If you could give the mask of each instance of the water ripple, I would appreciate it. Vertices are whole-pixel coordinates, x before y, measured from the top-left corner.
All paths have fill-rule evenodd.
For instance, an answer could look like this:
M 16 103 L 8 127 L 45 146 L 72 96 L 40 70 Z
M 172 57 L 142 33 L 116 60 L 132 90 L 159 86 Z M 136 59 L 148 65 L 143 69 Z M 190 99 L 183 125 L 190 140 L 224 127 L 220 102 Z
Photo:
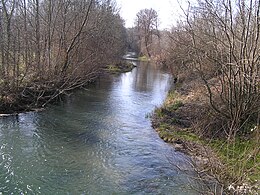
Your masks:
M 185 167 L 186 157 L 174 151 L 172 147 L 162 141 L 151 127 L 150 120 L 146 118 L 146 114 L 152 112 L 153 108 L 162 103 L 167 93 L 170 76 L 147 64 L 142 64 L 131 72 L 110 78 L 101 78 L 101 82 L 93 84 L 87 91 L 80 91 L 75 95 L 70 97 L 61 105 L 54 105 L 43 112 L 20 114 L 19 116 L 0 120 L 0 193 L 7 194 L 172 194 L 197 194 L 186 187 L 184 192 L 183 188 L 188 182 L 188 175 L 180 172 L 173 164 L 179 163 Z

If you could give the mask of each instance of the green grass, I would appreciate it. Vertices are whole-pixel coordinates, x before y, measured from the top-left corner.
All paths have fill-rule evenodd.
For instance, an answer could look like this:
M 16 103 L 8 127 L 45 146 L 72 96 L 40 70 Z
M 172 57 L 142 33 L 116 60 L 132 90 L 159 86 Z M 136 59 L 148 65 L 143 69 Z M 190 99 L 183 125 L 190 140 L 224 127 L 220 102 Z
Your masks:
M 193 133 L 187 129 L 176 129 L 171 125 L 167 123 L 164 122 L 163 124 L 162 122 L 158 128 L 159 133 L 160 137 L 165 138 L 172 139 L 170 140 L 175 140 L 179 139 L 187 141 L 192 141 L 198 143 L 202 143 L 204 142 L 199 136 L 194 133 Z
M 169 92 L 167 99 L 162 107 L 156 109 L 155 114 L 163 121 L 158 129 L 160 137 L 164 139 L 171 140 L 181 139 L 181 140 L 194 142 L 209 146 L 215 153 L 220 159 L 226 169 L 221 171 L 225 171 L 224 176 L 230 181 L 244 182 L 246 179 L 252 182 L 259 181 L 260 179 L 260 163 L 259 144 L 259 140 L 257 140 L 257 135 L 252 134 L 248 137 L 241 136 L 236 138 L 233 142 L 228 142 L 225 138 L 219 139 L 214 138 L 210 140 L 205 138 L 201 138 L 198 134 L 192 132 L 187 129 L 178 129 L 172 124 L 176 124 L 179 121 L 173 117 L 169 119 L 169 114 L 164 111 L 175 113 L 174 112 L 184 105 L 181 98 L 178 93 L 174 92 Z M 250 129 L 252 129 L 252 125 L 250 125 Z
M 167 99 L 172 99 L 172 100 L 177 98 L 178 96 L 179 98 L 179 93 L 178 93 L 175 91 L 170 91 L 168 94 Z
M 162 107 L 158 108 L 156 108 L 154 112 L 155 112 L 156 116 L 159 118 L 163 118 L 165 116 L 165 112 L 163 110 L 165 109 Z
M 208 147 L 213 151 L 213 155 L 218 157 L 223 165 L 221 169 L 212 167 L 213 175 L 226 185 L 234 184 L 234 186 L 242 185 L 244 182 L 253 185 L 260 181 L 260 164 L 259 141 L 259 134 L 256 132 L 260 130 L 255 123 L 248 123 L 244 128 L 244 132 L 240 134 L 234 141 L 227 141 L 226 137 L 220 138 L 208 138 L 200 136 L 199 131 L 195 131 L 190 129 L 183 129 L 175 125 L 179 121 L 174 116 L 179 113 L 178 109 L 186 104 L 186 98 L 174 91 L 171 92 L 169 92 L 166 100 L 162 107 L 156 109 L 155 112 L 156 116 L 160 119 L 160 123 L 156 130 L 158 131 L 160 137 L 165 141 L 172 142 L 179 139 L 185 141 L 190 141 Z
M 171 112 L 173 112 L 179 109 L 180 107 L 184 106 L 184 103 L 179 99 L 179 94 L 175 92 L 169 92 L 166 100 L 162 107 L 156 108 L 154 112 L 155 112 L 156 116 L 160 118 L 163 118 L 168 115 L 167 114 L 166 111 Z M 178 119 L 173 118 L 172 121 L 173 123 L 177 123 L 178 121 Z
M 228 143 L 224 140 L 220 139 L 216 139 L 210 140 L 203 139 L 196 134 L 186 129 L 177 130 L 171 125 L 166 123 L 162 123 L 158 128 L 159 132 L 159 136 L 164 139 L 171 140 L 176 140 L 178 139 L 186 141 L 190 141 L 201 144 L 210 146 L 210 147 L 222 161 L 226 168 L 225 170 L 225 178 L 227 178 L 231 181 L 240 181 L 248 180 L 252 183 L 260 180 L 260 159 L 259 150 L 257 154 L 257 151 L 259 143 L 255 140 L 243 140 L 238 138 L 232 143 Z
M 225 140 L 217 139 L 210 141 L 210 145 L 218 155 L 226 166 L 227 168 L 227 173 L 233 178 L 240 178 L 241 180 L 246 177 L 252 182 L 256 181 L 255 180 L 259 181 L 260 179 L 260 163 L 259 144 L 256 140 L 252 139 L 248 140 L 244 140 L 238 137 L 236 140 L 231 143 L 229 143 Z
M 148 57 L 144 55 L 145 56 L 141 56 L 137 58 L 139 59 L 137 60 L 145 62 L 149 61 L 149 58 Z
M 128 72 L 132 70 L 134 66 L 132 63 L 125 62 L 121 62 L 121 63 L 114 65 L 107 65 L 106 69 L 110 72 L 113 73 L 123 73 Z
M 170 105 L 169 104 L 167 108 L 171 111 L 176 111 L 177 110 L 184 105 L 182 102 L 183 101 L 177 100 L 173 102 L 174 103 Z
M 180 130 L 172 132 L 169 134 L 175 139 L 179 139 L 187 141 L 191 141 L 193 142 L 200 143 L 202 142 L 199 137 L 195 134 L 193 133 L 187 131 L 189 130 L 185 130 L 184 128 L 184 130 Z
M 121 70 L 115 65 L 108 65 L 107 68 L 108 71 L 113 72 L 118 72 Z
M 164 106 L 167 110 L 171 111 L 175 111 L 179 109 L 180 107 L 184 106 L 183 100 L 182 102 L 180 95 L 176 92 L 174 91 L 170 91 L 172 92 L 169 92 L 166 100 L 164 104 Z

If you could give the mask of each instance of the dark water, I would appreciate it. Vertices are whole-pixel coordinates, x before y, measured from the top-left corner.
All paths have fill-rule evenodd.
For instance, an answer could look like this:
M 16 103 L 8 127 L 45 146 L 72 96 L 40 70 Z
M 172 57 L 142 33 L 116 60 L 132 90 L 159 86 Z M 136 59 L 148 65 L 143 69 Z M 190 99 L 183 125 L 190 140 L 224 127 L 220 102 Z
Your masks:
M 16 117 L 0 118 L 0 194 L 195 194 L 195 192 L 189 189 L 189 185 L 193 183 L 188 172 L 179 169 L 187 169 L 187 157 L 175 151 L 172 146 L 163 142 L 152 128 L 150 120 L 147 116 L 154 108 L 162 103 L 169 88 L 170 78 L 168 74 L 161 72 L 147 63 L 142 63 L 131 72 L 108 78 L 102 78 L 96 84 L 69 97 L 62 105 L 52 106 L 42 113 L 25 113 Z

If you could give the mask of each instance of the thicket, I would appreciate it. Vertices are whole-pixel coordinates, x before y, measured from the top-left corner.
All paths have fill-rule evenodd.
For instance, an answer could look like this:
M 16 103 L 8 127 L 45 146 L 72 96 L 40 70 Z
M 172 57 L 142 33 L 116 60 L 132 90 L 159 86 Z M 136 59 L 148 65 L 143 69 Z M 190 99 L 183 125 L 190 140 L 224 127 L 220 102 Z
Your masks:
M 238 193 L 242 192 L 236 189 L 236 185 L 241 185 L 249 179 L 254 182 L 259 182 L 259 164 L 260 160 L 259 149 L 260 87 L 260 80 L 259 76 L 260 64 L 260 2 L 253 0 L 198 0 L 196 4 L 189 4 L 188 9 L 183 11 L 184 17 L 168 34 L 168 40 L 165 46 L 161 61 L 166 64 L 177 79 L 177 87 L 182 83 L 179 91 L 186 100 L 182 109 L 190 107 L 188 117 L 192 125 L 192 131 L 199 135 L 201 139 L 210 141 L 209 144 L 216 152 L 222 160 L 225 165 L 223 169 L 213 173 L 219 182 L 225 182 Z M 170 114 L 174 116 L 177 114 Z
M 186 19 L 181 22 L 174 28 L 170 34 L 170 41 L 166 61 L 174 74 L 187 73 L 187 76 L 194 76 L 200 78 L 204 85 L 210 105 L 214 115 L 220 124 L 220 128 L 228 140 L 234 139 L 238 133 L 247 133 L 256 126 L 259 127 L 260 103 L 260 80 L 259 75 L 260 63 L 260 42 L 259 38 L 260 34 L 260 2 L 251 0 L 249 1 L 235 1 L 227 0 L 223 1 L 203 0 L 199 0 L 196 6 L 189 6 L 188 10 L 184 11 Z
M 1 0 L 0 5 L 0 112 L 10 112 L 29 109 L 33 107 L 45 106 L 49 102 L 70 90 L 84 85 L 96 77 L 103 66 L 111 63 L 125 52 L 125 48 L 126 32 L 123 21 L 120 17 L 114 3 L 109 0 Z

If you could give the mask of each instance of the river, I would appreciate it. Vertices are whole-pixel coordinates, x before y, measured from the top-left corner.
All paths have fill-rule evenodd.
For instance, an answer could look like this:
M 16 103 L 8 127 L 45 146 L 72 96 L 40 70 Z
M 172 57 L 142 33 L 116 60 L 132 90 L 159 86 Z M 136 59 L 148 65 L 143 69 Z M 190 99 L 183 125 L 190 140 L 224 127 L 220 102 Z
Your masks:
M 131 72 L 101 78 L 86 89 L 78 91 L 69 97 L 62 104 L 49 106 L 44 112 L 25 113 L 0 119 L 0 194 L 179 194 L 197 194 L 188 185 L 195 185 L 191 177 L 193 172 L 182 169 L 190 169 L 188 165 L 189 158 L 183 154 L 178 152 L 169 144 L 163 142 L 151 126 L 151 122 L 148 116 L 155 108 L 163 103 L 170 85 L 171 78 L 169 74 L 159 70 L 149 62 L 142 62 Z

